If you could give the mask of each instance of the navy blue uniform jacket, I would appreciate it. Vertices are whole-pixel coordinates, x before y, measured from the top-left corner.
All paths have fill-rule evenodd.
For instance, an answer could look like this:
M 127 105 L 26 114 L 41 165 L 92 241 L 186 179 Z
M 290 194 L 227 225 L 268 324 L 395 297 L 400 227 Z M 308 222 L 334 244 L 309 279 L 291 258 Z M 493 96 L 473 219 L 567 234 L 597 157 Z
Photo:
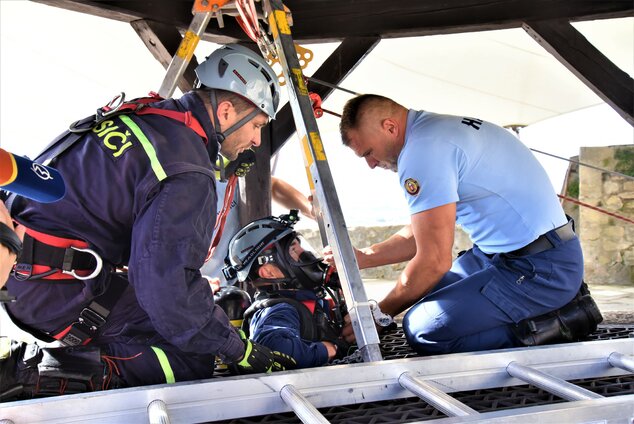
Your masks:
M 117 117 L 111 124 L 100 124 L 53 163 L 66 181 L 67 195 L 57 203 L 44 204 L 28 201 L 18 209 L 14 217 L 29 228 L 56 236 L 84 240 L 108 262 L 119 266 L 128 265 L 130 286 L 113 309 L 100 336 L 93 341 L 98 344 L 135 343 L 168 344 L 185 353 L 221 356 L 230 361 L 238 358 L 244 353 L 244 346 L 223 311 L 214 304 L 209 285 L 199 272 L 209 247 L 216 214 L 215 181 L 211 163 L 202 138 L 178 121 L 158 115 L 128 115 L 149 139 L 151 149 Z M 9 307 L 12 315 L 27 325 L 46 332 L 54 332 L 69 325 L 104 287 L 104 276 L 84 282 L 75 280 L 51 281 L 17 281 L 12 278 L 8 284 L 9 292 L 19 299 Z M 159 108 L 190 111 L 201 124 L 211 143 L 217 143 L 213 126 L 203 103 L 196 93 L 188 93 L 178 100 L 166 100 L 152 105 Z

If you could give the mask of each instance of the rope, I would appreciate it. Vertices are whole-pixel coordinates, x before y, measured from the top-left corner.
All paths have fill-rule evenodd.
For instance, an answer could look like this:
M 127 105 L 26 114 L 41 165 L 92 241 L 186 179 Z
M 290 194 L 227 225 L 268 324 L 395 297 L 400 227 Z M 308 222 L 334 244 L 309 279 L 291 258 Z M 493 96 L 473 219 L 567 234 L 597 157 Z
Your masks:
M 549 153 L 532 148 L 529 150 L 546 155 L 580 165 L 600 171 L 621 177 L 631 180 L 634 180 L 634 177 L 615 171 L 605 169 L 592 165 L 574 160 L 572 159 L 566 158 Z
M 232 203 L 238 178 L 234 173 L 229 178 L 225 192 L 222 208 L 216 219 L 216 222 L 214 228 L 214 235 L 204 262 L 207 263 L 211 258 L 221 238 L 226 220 L 231 208 L 231 203 Z
M 558 195 L 558 197 L 566 201 L 577 204 L 602 213 L 626 222 L 634 224 L 634 220 L 630 219 L 614 213 L 610 212 L 606 210 L 577 200 L 563 195 Z

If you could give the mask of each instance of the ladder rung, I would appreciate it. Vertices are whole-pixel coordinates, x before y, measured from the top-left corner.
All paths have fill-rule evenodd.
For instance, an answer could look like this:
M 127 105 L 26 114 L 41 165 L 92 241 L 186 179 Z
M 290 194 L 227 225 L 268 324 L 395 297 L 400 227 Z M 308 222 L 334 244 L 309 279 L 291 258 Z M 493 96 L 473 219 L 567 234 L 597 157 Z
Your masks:
M 301 421 L 306 424 L 326 424 L 330 423 L 293 385 L 292 385 L 288 384 L 283 387 L 280 391 L 280 395 L 286 404 L 291 407 Z
M 532 384 L 540 388 L 567 400 L 585 400 L 602 398 L 602 396 L 588 390 L 575 385 L 564 380 L 547 374 L 533 368 L 525 366 L 514 361 L 509 363 L 506 369 L 510 375 L 528 383 Z
M 634 356 L 630 355 L 625 355 L 618 352 L 613 352 L 608 356 L 608 361 L 613 367 L 620 368 L 627 371 L 634 373 Z
M 170 424 L 169 413 L 168 415 L 167 405 L 161 400 L 156 399 L 149 403 L 147 408 L 149 420 L 150 424 Z
M 468 406 L 428 383 L 408 372 L 405 372 L 399 376 L 398 382 L 401 386 L 415 394 L 420 398 L 440 411 L 449 416 L 461 416 L 478 415 L 479 413 Z

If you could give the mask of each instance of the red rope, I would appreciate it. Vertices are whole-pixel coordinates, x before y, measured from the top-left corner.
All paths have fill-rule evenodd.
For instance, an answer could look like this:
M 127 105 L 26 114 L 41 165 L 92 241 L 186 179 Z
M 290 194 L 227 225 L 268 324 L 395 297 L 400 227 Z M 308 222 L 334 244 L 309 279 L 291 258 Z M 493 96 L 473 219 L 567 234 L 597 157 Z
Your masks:
M 210 260 L 220 240 L 228 214 L 229 214 L 234 195 L 236 184 L 237 186 L 237 177 L 234 173 L 228 180 L 222 208 L 216 220 L 214 231 L 214 235 L 205 260 L 205 263 Z
M 240 15 L 236 17 L 236 20 L 247 35 L 256 43 L 261 36 L 257 16 L 253 0 L 237 0 L 235 3 L 236 8 Z
M 630 223 L 634 224 L 634 220 L 624 217 L 608 211 L 577 200 L 563 195 L 558 195 L 558 197 L 566 201 L 580 205 L 610 216 Z

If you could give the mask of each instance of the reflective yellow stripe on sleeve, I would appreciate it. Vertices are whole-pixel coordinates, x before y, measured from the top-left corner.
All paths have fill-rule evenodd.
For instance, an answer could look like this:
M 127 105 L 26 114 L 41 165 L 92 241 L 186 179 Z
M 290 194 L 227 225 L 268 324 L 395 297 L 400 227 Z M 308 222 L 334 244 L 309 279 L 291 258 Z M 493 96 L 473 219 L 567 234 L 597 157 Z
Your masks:
M 167 176 L 159 161 L 153 146 L 135 122 L 127 116 L 123 115 L 118 115 L 125 125 L 127 125 L 140 142 L 149 159 L 150 159 L 151 166 L 159 181 L 164 180 Z
M 158 360 L 165 375 L 166 383 L 170 384 L 176 381 L 171 367 L 168 359 L 164 351 L 158 347 L 150 346 L 156 355 Z

